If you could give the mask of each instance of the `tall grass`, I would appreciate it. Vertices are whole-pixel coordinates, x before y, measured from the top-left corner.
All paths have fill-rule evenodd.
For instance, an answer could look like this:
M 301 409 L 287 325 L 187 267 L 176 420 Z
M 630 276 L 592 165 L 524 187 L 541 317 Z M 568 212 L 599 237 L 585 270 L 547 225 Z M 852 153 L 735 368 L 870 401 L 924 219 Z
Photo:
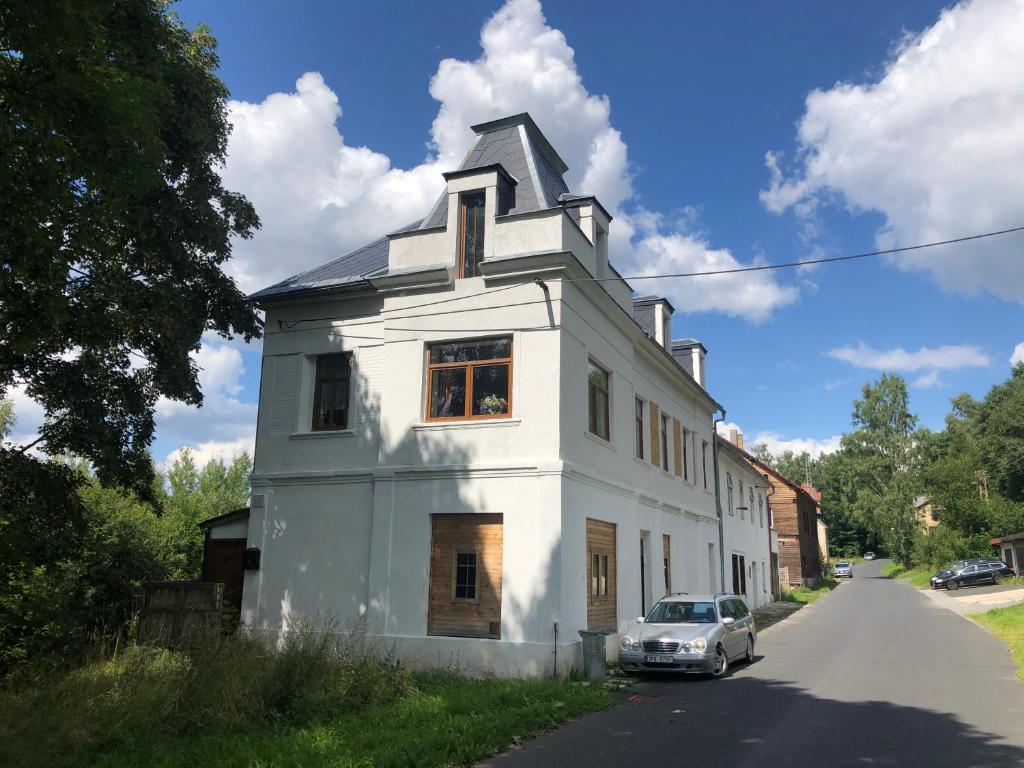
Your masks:
M 302 725 L 342 711 L 352 712 L 387 703 L 413 692 L 413 678 L 385 649 L 371 641 L 361 627 L 339 632 L 335 626 L 302 625 L 289 631 L 277 649 L 258 640 L 239 636 L 214 637 L 181 652 L 131 643 L 97 647 L 92 661 L 70 672 L 40 667 L 7 680 L 0 694 L 0 765 L 16 768 L 40 765 L 70 765 L 91 754 L 161 738 L 247 730 L 257 726 Z

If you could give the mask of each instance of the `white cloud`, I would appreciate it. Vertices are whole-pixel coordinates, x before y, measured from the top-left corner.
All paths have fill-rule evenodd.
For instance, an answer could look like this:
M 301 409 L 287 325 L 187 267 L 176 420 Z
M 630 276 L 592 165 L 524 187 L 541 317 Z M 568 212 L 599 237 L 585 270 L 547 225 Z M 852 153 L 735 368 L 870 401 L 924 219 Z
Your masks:
M 918 377 L 912 382 L 912 386 L 922 389 L 926 389 L 941 388 L 947 385 L 941 380 L 938 371 L 932 371 Z
M 217 454 L 229 459 L 234 451 L 253 451 L 256 420 L 256 405 L 239 399 L 243 391 L 242 378 L 244 372 L 243 357 L 239 348 L 230 345 L 206 343 L 193 356 L 200 370 L 198 376 L 204 399 L 202 406 L 197 407 L 162 398 L 156 404 L 157 431 L 161 438 L 182 445 L 189 445 L 198 455 Z
M 308 72 L 297 80 L 295 93 L 274 93 L 258 104 L 232 100 L 228 107 L 233 128 L 224 175 L 226 185 L 247 195 L 262 218 L 264 228 L 250 241 L 236 241 L 231 270 L 245 290 L 255 290 L 297 271 L 320 264 L 425 214 L 443 187 L 441 172 L 456 168 L 473 142 L 472 124 L 528 110 L 570 167 L 567 178 L 571 190 L 595 194 L 615 216 L 610 239 L 611 253 L 620 269 L 629 274 L 734 267 L 743 264 L 727 249 L 712 247 L 707 237 L 688 234 L 636 208 L 627 145 L 612 124 L 609 98 L 592 94 L 585 87 L 564 33 L 548 25 L 538 0 L 510 0 L 485 23 L 480 35 L 481 55 L 473 61 L 444 59 L 430 81 L 429 92 L 439 103 L 422 164 L 406 170 L 392 167 L 389 157 L 371 148 L 348 146 L 339 127 L 343 112 L 339 100 L 318 72 Z M 720 311 L 759 322 L 796 299 L 796 288 L 781 286 L 767 273 L 640 283 L 638 291 L 666 293 L 681 312 Z
M 837 379 L 825 383 L 823 387 L 826 392 L 831 392 L 837 389 L 847 383 L 849 381 L 846 379 Z
M 26 393 L 24 385 L 16 384 L 6 391 L 2 393 L 3 399 L 10 400 L 13 404 L 15 422 L 10 434 L 6 439 L 11 445 L 22 446 L 30 444 L 38 437 L 39 429 L 43 423 L 46 414 L 42 406 Z M 33 449 L 33 453 L 39 453 Z
M 1024 198 L 1020 194 L 1020 181 L 1024 176 L 1024 57 L 1020 54 L 1024 32 L 1024 3 L 1019 0 L 972 0 L 945 10 L 935 24 L 920 34 L 907 36 L 898 46 L 879 81 L 860 85 L 839 83 L 827 90 L 814 90 L 806 99 L 806 110 L 797 127 L 797 159 L 789 174 L 784 170 L 780 153 L 770 152 L 765 156 L 772 180 L 760 199 L 774 213 L 793 207 L 797 215 L 812 216 L 818 205 L 837 195 L 852 212 L 880 211 L 886 222 L 877 234 L 877 244 L 884 249 L 1024 225 Z M 890 260 L 902 268 L 930 272 L 945 290 L 970 294 L 985 290 L 1003 299 L 1024 303 L 1024 280 L 1020 279 L 1020 255 L 1024 235 L 1015 234 L 989 240 L 897 255 Z
M 807 438 L 787 438 L 780 433 L 772 431 L 763 431 L 756 434 L 752 439 L 744 438 L 744 448 L 750 452 L 757 444 L 765 444 L 773 455 L 778 455 L 788 450 L 796 454 L 806 452 L 815 458 L 824 454 L 836 452 L 840 447 L 841 435 L 834 435 L 823 439 Z M 728 439 L 730 430 L 735 428 L 741 435 L 744 431 L 734 422 L 719 422 L 717 426 L 717 432 L 722 437 Z
M 788 450 L 796 454 L 807 452 L 814 458 L 838 451 L 840 447 L 841 435 L 834 435 L 823 439 L 809 438 L 788 438 L 778 432 L 766 431 L 758 433 L 749 443 L 751 447 L 760 443 L 764 443 L 772 454 L 778 455 Z
M 232 441 L 208 441 L 187 445 L 197 466 L 201 467 L 213 459 L 220 459 L 226 463 L 245 452 L 252 455 L 254 436 L 242 437 Z M 185 445 L 169 453 L 162 466 L 167 467 L 180 457 Z
M 907 351 L 900 347 L 887 350 L 877 350 L 861 342 L 856 347 L 846 346 L 833 349 L 827 352 L 827 356 L 847 362 L 858 367 L 877 370 L 906 371 L 912 372 L 924 369 L 949 370 L 965 367 L 984 367 L 990 365 L 991 360 L 979 347 L 967 345 L 946 345 L 932 348 L 922 347 L 916 351 Z
M 1009 360 L 1011 367 L 1019 363 L 1024 363 L 1024 341 L 1015 346 L 1013 351 Z

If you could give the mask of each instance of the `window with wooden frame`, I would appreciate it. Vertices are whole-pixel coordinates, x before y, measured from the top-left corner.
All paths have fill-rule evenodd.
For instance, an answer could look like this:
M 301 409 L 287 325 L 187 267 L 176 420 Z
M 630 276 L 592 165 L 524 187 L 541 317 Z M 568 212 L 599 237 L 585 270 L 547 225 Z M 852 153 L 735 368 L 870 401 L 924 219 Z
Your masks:
M 763 498 L 759 491 L 758 496 L 759 527 L 764 527 L 764 517 Z
M 468 601 L 473 602 L 477 601 L 478 586 L 477 551 L 469 552 L 455 552 L 453 588 L 453 599 L 459 601 Z
M 609 556 L 606 554 L 593 553 L 591 563 L 591 597 L 608 597 L 608 566 Z
M 660 439 L 661 467 L 665 472 L 669 471 L 669 441 L 668 443 L 669 426 L 671 419 L 669 416 L 662 414 L 660 418 Z
M 708 470 L 707 466 L 708 452 L 709 445 L 707 441 L 702 441 L 702 468 L 703 486 L 706 491 L 708 488 Z
M 749 487 L 749 499 L 750 521 L 753 526 L 754 520 L 753 512 L 754 506 L 754 491 L 753 487 Z
M 745 520 L 746 511 L 746 507 L 744 505 L 744 485 L 743 481 L 739 481 L 738 492 L 740 504 L 739 508 L 741 520 Z
M 588 406 L 589 428 L 590 433 L 605 440 L 609 440 L 610 435 L 609 426 L 609 385 L 610 375 L 608 371 L 592 361 L 588 361 Z
M 727 506 L 729 515 L 734 516 L 733 482 L 733 479 L 731 473 L 727 473 Z
M 323 431 L 344 430 L 348 428 L 348 422 L 351 364 L 351 353 L 336 353 L 317 356 L 316 363 L 312 424 L 312 431 Z
M 427 420 L 493 419 L 509 416 L 511 408 L 512 340 L 509 336 L 487 339 L 433 344 L 429 346 L 427 366 Z
M 635 397 L 635 454 L 638 459 L 644 459 L 644 402 L 640 397 Z
M 461 195 L 460 200 L 460 264 L 459 277 L 465 278 L 479 275 L 479 266 L 484 257 L 485 205 L 485 194 L 480 192 Z

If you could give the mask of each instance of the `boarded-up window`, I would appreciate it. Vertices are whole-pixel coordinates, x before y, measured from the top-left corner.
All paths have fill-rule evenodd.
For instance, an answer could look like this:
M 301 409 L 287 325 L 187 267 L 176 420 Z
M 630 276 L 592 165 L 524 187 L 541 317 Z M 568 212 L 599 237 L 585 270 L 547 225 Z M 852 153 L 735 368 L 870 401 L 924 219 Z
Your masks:
M 666 595 L 671 595 L 672 591 L 671 582 L 671 539 L 669 534 L 663 534 L 663 553 L 664 569 L 665 589 Z
M 428 612 L 428 634 L 435 635 L 500 638 L 503 541 L 503 519 L 501 514 L 434 514 L 432 518 L 432 541 Z
M 615 524 L 587 518 L 586 524 L 587 568 L 588 595 L 587 600 L 587 624 L 589 629 L 594 630 L 602 629 L 615 631 L 617 627 L 616 594 L 616 528 Z

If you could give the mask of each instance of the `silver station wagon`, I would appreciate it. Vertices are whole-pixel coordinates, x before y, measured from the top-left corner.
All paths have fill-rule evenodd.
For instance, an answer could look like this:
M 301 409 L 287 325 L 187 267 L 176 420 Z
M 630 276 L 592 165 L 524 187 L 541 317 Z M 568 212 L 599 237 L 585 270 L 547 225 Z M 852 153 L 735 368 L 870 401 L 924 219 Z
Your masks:
M 731 662 L 742 659 L 749 662 L 753 660 L 756 637 L 755 621 L 743 600 L 729 593 L 710 595 L 690 595 L 678 592 L 659 601 L 646 617 L 639 617 L 622 638 L 618 659 L 621 669 L 631 672 L 660 671 L 698 674 L 705 673 L 717 677 L 725 676 Z

